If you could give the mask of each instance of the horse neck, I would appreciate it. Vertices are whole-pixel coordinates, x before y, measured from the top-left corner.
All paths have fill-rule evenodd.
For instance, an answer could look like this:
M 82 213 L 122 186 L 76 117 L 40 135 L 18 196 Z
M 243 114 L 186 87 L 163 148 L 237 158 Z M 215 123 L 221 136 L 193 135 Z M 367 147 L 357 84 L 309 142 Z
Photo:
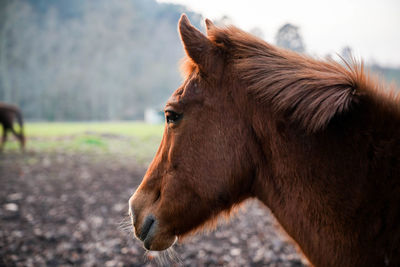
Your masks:
M 366 201 L 382 201 L 382 194 L 387 188 L 375 189 L 376 183 L 372 179 L 371 173 L 379 174 L 381 178 L 395 174 L 379 173 L 382 159 L 373 163 L 366 161 L 365 156 L 368 152 L 368 147 L 384 149 L 386 157 L 399 157 L 398 140 L 382 140 L 378 138 L 397 138 L 400 134 L 400 118 L 387 110 L 378 110 L 374 104 L 367 104 L 356 113 L 346 118 L 340 118 L 330 124 L 326 130 L 313 134 L 308 134 L 297 127 L 298 125 L 292 125 L 283 117 L 273 116 L 267 107 L 258 107 L 254 113 L 253 128 L 263 155 L 259 160 L 258 174 L 254 186 L 254 193 L 264 204 L 268 206 L 286 231 L 301 247 L 303 251 L 313 262 L 323 266 L 334 266 L 334 262 L 327 263 L 326 259 L 333 259 L 324 255 L 334 254 L 339 255 L 345 259 L 347 253 L 352 253 L 351 249 L 354 243 L 359 242 L 360 238 L 367 229 L 358 229 L 360 221 L 364 220 L 373 223 L 369 215 L 379 209 L 379 204 L 365 206 Z M 382 148 L 376 144 L 389 144 L 398 147 L 389 152 L 389 146 Z M 349 220 L 359 210 L 363 211 L 359 219 Z M 385 135 L 373 135 L 376 128 L 385 131 Z M 395 171 L 400 166 L 393 166 Z
M 269 117 L 265 118 L 269 111 L 263 111 L 264 120 L 259 119 L 254 130 L 261 146 L 263 155 L 259 161 L 258 176 L 254 185 L 254 193 L 272 212 L 285 230 L 300 246 L 305 254 L 309 257 L 308 251 L 314 250 L 314 244 L 322 244 L 317 235 L 313 235 L 313 229 L 318 229 L 321 225 L 315 225 L 312 221 L 319 220 L 322 224 L 325 219 L 320 216 L 324 207 L 323 208 L 324 199 L 317 199 L 324 194 L 317 185 L 312 185 L 312 181 L 308 180 L 310 175 L 313 171 L 313 167 L 306 162 L 311 158 L 317 157 L 317 155 L 310 155 L 311 151 L 306 151 L 307 148 L 301 145 L 302 140 L 300 136 L 296 137 L 299 133 L 287 127 L 285 121 Z M 313 142 L 316 140 L 307 140 Z

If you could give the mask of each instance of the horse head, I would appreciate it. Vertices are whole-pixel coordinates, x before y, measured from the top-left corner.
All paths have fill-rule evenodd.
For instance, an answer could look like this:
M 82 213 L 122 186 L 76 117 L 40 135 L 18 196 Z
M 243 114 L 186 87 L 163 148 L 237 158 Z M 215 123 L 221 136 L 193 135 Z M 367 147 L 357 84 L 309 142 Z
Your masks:
M 255 169 L 254 156 L 257 150 L 256 142 L 249 123 L 251 115 L 244 99 L 248 97 L 239 90 L 240 85 L 235 84 L 235 77 L 219 44 L 193 27 L 184 14 L 179 21 L 179 31 L 187 56 L 183 66 L 186 78 L 183 83 L 168 100 L 165 107 L 165 127 L 161 144 L 140 185 L 129 201 L 130 212 L 136 235 L 148 250 L 164 250 L 173 244 L 177 237 L 182 237 L 204 226 L 211 225 L 220 214 L 228 214 L 232 207 L 250 196 Z M 214 25 L 206 19 L 208 33 L 212 32 Z

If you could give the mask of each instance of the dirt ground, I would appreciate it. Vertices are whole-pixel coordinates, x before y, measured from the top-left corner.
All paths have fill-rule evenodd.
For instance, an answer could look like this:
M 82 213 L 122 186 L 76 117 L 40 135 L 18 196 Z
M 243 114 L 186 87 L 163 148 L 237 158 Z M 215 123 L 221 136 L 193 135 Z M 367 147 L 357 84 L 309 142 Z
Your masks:
M 127 219 L 127 201 L 142 178 L 146 168 L 137 165 L 131 158 L 122 157 L 56 153 L 46 154 L 38 154 L 28 152 L 24 154 L 16 153 L 0 153 L 0 266 L 182 266 L 306 266 L 306 263 L 278 229 L 277 223 L 266 208 L 256 201 L 250 201 L 227 223 L 220 226 L 213 232 L 192 237 L 181 244 L 176 244 L 173 250 L 163 253 L 146 253 L 139 241 L 134 240 Z

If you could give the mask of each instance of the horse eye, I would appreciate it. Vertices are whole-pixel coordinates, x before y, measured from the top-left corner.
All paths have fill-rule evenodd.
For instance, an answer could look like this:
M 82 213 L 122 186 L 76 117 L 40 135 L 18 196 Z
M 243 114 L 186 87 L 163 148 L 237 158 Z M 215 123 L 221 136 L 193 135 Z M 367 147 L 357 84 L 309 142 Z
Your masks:
M 181 119 L 182 115 L 170 110 L 166 111 L 165 110 L 166 122 L 169 123 L 176 123 Z

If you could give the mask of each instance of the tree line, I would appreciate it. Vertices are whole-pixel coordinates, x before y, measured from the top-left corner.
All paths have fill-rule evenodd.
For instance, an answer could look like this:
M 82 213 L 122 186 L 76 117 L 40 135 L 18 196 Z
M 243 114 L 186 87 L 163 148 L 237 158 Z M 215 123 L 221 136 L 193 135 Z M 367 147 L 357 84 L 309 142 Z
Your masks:
M 142 118 L 144 107 L 149 106 L 159 106 L 179 84 L 181 80 L 177 67 L 177 63 L 183 54 L 176 28 L 176 22 L 182 12 L 188 13 L 192 20 L 199 25 L 202 17 L 187 10 L 182 6 L 169 4 L 160 4 L 151 0 L 112 1 L 103 0 L 91 1 L 30 1 L 10 0 L 0 9 L 0 100 L 17 104 L 21 107 L 26 118 L 36 120 L 101 120 L 134 119 Z M 68 2 L 69 9 L 64 8 Z

